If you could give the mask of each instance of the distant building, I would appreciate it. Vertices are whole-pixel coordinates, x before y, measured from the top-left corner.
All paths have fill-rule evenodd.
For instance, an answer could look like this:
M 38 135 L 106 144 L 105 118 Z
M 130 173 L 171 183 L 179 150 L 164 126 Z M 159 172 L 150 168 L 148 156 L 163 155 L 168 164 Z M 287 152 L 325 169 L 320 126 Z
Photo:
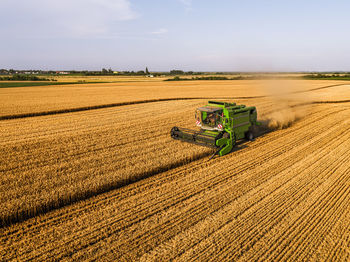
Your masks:
M 118 74 L 120 72 L 116 71 L 113 71 L 113 74 Z

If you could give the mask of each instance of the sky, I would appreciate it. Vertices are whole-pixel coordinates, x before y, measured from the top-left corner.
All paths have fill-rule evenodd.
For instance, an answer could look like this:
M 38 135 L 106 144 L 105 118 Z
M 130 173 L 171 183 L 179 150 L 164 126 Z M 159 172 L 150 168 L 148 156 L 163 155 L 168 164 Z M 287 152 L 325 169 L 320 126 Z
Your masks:
M 146 66 L 151 71 L 168 71 L 174 69 L 197 71 L 350 71 L 350 1 L 340 0 L 303 0 L 216 0 L 27 0 L 0 0 L 0 68 L 56 70 L 101 70 L 101 68 L 111 68 L 115 70 L 144 70 Z

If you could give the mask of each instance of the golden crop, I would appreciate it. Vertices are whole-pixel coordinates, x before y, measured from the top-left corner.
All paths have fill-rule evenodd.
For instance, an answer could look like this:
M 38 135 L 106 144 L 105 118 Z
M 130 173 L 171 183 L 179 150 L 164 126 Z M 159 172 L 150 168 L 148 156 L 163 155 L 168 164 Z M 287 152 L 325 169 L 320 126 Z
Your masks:
M 284 90 L 295 92 L 299 91 L 316 89 L 324 86 L 344 84 L 349 83 L 345 81 L 331 81 L 327 80 L 317 81 L 296 80 L 283 82 L 275 82 L 271 85 L 271 81 L 245 80 L 235 80 L 233 81 L 191 81 L 169 82 L 157 81 L 159 82 L 134 82 L 116 83 L 82 84 L 55 86 L 4 88 L 0 90 L 0 117 L 24 114 L 43 113 L 54 111 L 68 112 L 73 109 L 78 109 L 84 107 L 90 107 L 120 103 L 140 102 L 149 100 L 183 98 L 223 98 L 228 97 L 232 100 L 244 97 L 257 97 L 269 95 L 276 93 L 273 89 Z M 337 87 L 329 89 L 335 91 L 330 94 L 338 93 Z M 327 89 L 320 89 L 316 92 L 327 92 Z M 271 90 L 270 86 L 275 87 Z
M 344 261 L 350 259 L 350 165 L 349 103 L 350 89 L 340 81 L 296 80 L 289 92 L 277 92 L 272 88 L 262 88 L 267 82 L 247 81 L 233 81 L 152 83 L 98 84 L 83 86 L 30 87 L 28 92 L 23 88 L 0 90 L 10 100 L 20 93 L 19 100 L 12 100 L 13 105 L 1 95 L 1 116 L 57 110 L 112 103 L 172 98 L 192 98 L 129 105 L 0 121 L 0 216 L 2 223 L 0 230 L 0 260 L 122 260 L 161 261 L 175 259 L 179 261 L 204 260 L 240 260 L 244 261 L 265 260 L 335 260 Z M 259 116 L 267 132 L 252 142 L 240 142 L 229 155 L 207 161 L 213 150 L 171 140 L 169 132 L 173 125 L 194 128 L 194 108 L 205 104 L 205 97 L 242 97 L 234 102 L 257 106 Z

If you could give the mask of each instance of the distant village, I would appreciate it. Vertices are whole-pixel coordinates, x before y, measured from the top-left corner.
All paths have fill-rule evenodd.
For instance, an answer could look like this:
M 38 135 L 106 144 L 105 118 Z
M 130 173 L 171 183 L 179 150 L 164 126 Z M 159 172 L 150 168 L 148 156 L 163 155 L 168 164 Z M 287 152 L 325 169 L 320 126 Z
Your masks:
M 56 70 L 27 70 L 5 69 L 0 69 L 0 75 L 15 75 L 19 74 L 24 75 L 87 75 L 85 76 L 94 75 L 138 75 L 142 76 L 151 77 L 163 75 L 184 75 L 203 74 L 202 72 L 198 72 L 188 71 L 187 72 L 180 70 L 172 70 L 168 72 L 150 72 L 146 66 L 146 70 L 134 71 L 114 71 L 116 70 L 102 68 L 102 70 L 98 71 L 94 71 L 84 70 L 80 71 L 74 70 L 54 71 Z

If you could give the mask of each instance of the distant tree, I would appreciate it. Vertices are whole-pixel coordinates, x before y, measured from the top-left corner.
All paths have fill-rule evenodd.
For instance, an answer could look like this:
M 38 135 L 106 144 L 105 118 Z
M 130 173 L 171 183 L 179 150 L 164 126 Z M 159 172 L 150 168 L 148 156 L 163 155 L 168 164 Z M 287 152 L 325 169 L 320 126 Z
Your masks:
M 150 73 L 147 67 L 146 66 L 145 72 L 148 76 Z
M 184 71 L 180 70 L 171 70 L 170 73 L 172 75 L 183 75 L 184 73 Z
M 108 70 L 104 68 L 102 68 L 102 72 L 101 70 L 102 74 L 107 74 L 108 72 Z
M 0 74 L 3 75 L 7 75 L 8 74 L 8 70 L 4 69 L 0 69 Z

